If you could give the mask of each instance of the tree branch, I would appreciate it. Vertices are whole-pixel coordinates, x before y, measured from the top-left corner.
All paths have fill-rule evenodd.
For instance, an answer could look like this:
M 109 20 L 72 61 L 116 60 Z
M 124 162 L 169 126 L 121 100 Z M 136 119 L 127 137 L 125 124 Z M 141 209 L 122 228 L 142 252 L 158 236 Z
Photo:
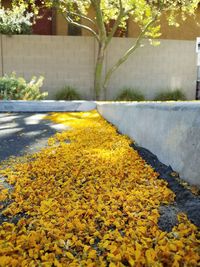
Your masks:
M 120 10 L 117 18 L 113 26 L 111 31 L 108 36 L 106 42 L 106 46 L 109 44 L 117 29 L 120 23 L 122 18 L 123 18 L 125 13 L 124 12 L 122 2 L 123 1 L 119 0 L 120 8 Z
M 97 1 L 91 0 L 91 2 L 96 13 L 96 21 L 99 31 L 99 38 L 102 42 L 104 40 L 105 42 L 106 36 L 106 30 L 103 18 L 103 16 L 101 8 L 101 0 Z
M 96 26 L 96 25 L 95 21 L 80 13 L 73 12 L 69 11 L 67 11 L 68 14 L 71 15 L 69 14 L 77 16 L 86 20 L 90 22 L 94 25 Z
M 140 44 L 141 39 L 142 39 L 150 26 L 153 25 L 156 20 L 156 17 L 155 17 L 147 24 L 138 37 L 134 45 L 128 50 L 125 53 L 108 71 L 105 78 L 103 85 L 104 91 L 105 89 L 107 84 L 110 79 L 110 78 L 115 70 L 128 59 L 129 56 L 137 49 Z
M 97 40 L 99 43 L 99 37 L 95 31 L 91 28 L 90 27 L 79 23 L 74 21 L 69 15 L 65 16 L 62 11 L 61 13 L 63 16 L 67 21 L 69 23 L 76 26 L 84 29 L 88 31 L 94 35 L 94 36 Z
M 123 9 L 122 0 L 119 0 L 120 10 L 121 12 Z

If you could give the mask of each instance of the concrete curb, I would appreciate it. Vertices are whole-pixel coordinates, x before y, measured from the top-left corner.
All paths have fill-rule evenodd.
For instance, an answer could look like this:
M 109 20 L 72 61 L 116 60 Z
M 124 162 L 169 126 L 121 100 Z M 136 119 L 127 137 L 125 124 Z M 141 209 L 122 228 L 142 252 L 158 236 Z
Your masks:
M 92 101 L 56 101 L 52 100 L 32 101 L 27 101 L 15 100 L 3 101 L 4 100 L 0 101 L 0 112 L 36 112 L 34 113 L 43 112 L 60 112 L 75 111 L 73 112 L 80 111 L 88 111 L 96 109 L 96 102 Z

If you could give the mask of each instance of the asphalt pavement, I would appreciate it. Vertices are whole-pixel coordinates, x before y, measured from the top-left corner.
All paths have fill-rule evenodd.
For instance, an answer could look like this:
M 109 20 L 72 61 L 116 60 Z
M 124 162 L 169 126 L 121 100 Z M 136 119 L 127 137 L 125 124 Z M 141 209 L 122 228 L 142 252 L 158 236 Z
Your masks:
M 27 153 L 33 153 L 39 150 L 47 145 L 48 138 L 56 133 L 67 129 L 67 127 L 62 124 L 56 124 L 44 118 L 48 114 L 42 113 L 0 113 L 0 161 L 7 159 L 11 156 L 21 156 Z

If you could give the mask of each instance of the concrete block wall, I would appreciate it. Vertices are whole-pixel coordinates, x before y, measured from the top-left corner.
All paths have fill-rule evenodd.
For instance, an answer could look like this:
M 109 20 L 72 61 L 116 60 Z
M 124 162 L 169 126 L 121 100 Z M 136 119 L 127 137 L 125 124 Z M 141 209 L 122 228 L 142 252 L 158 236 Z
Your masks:
M 63 36 L 41 36 L 33 35 L 27 36 L 14 36 L 10 37 L 6 36 L 2 36 L 3 40 L 3 50 L 4 72 L 8 74 L 14 71 L 19 75 L 23 75 L 26 79 L 30 79 L 34 75 L 39 76 L 41 75 L 45 77 L 43 91 L 48 90 L 49 94 L 49 98 L 53 98 L 57 90 L 61 89 L 65 85 L 70 85 L 78 88 L 85 99 L 89 99 L 91 98 L 93 83 L 94 61 L 94 39 L 85 37 L 72 37 L 68 38 Z
M 139 145 L 148 149 L 153 153 L 158 156 L 159 160 L 167 165 L 171 165 L 173 169 L 179 173 L 181 178 L 192 184 L 198 185 L 200 186 L 200 135 L 199 137 L 200 129 L 200 103 L 194 102 L 181 102 L 159 103 L 152 102 L 142 103 L 111 103 L 102 103 L 97 103 L 97 108 L 100 114 L 107 120 L 117 127 L 120 132 L 127 135 Z
M 147 99 L 153 99 L 156 93 L 160 92 L 161 90 L 165 90 L 179 88 L 185 93 L 188 99 L 195 99 L 196 74 L 197 70 L 196 63 L 195 42 L 191 41 L 162 40 L 159 46 L 150 46 L 148 41 L 144 42 L 144 47 L 137 49 L 135 53 L 114 73 L 112 79 L 107 97 L 111 99 L 125 86 L 138 89 L 145 95 Z M 134 41 L 134 39 L 128 38 L 129 39 L 117 38 L 112 41 L 107 54 L 107 69 L 122 55 L 131 45 Z
M 14 71 L 19 75 L 23 76 L 28 80 L 34 75 L 39 76 L 41 75 L 45 77 L 43 91 L 49 90 L 49 99 L 53 99 L 56 92 L 65 85 L 70 85 L 78 88 L 84 99 L 93 99 L 94 71 L 97 49 L 97 45 L 93 37 L 76 36 L 58 36 L 16 35 L 12 37 L 1 35 L 2 50 L 3 54 L 0 54 L 0 71 L 3 69 L 1 74 L 10 73 Z M 196 79 L 197 74 L 196 64 L 195 41 L 191 41 L 161 40 L 161 45 L 157 47 L 152 47 L 146 41 L 144 47 L 137 50 L 116 72 L 112 77 L 108 88 L 107 99 L 114 99 L 121 89 L 125 86 L 139 89 L 145 95 L 147 99 L 152 99 L 159 90 L 166 89 L 182 88 L 188 99 L 195 99 Z M 132 38 L 114 38 L 110 45 L 105 59 L 104 74 L 135 40 Z

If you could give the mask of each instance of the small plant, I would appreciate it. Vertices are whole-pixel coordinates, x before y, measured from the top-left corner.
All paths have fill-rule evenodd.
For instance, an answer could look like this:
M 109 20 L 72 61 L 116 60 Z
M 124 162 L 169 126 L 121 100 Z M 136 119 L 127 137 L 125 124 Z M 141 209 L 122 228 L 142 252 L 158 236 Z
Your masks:
M 41 100 L 45 98 L 48 94 L 47 92 L 43 92 L 43 93 L 40 92 L 40 88 L 43 84 L 44 77 L 38 77 L 40 78 L 33 77 L 29 83 L 26 82 L 24 78 L 20 77 L 16 77 L 16 73 L 12 73 L 10 76 L 6 75 L 5 76 L 0 78 L 0 99 L 3 100 Z
M 124 88 L 118 96 L 117 95 L 116 101 L 144 101 L 145 99 L 142 93 L 136 90 L 129 88 Z
M 186 100 L 186 96 L 185 95 L 180 89 L 175 89 L 177 90 L 169 91 L 164 91 L 157 94 L 154 100 L 155 101 L 168 101 L 172 100 L 176 101 L 181 100 Z
M 9 35 L 16 34 L 30 34 L 32 29 L 32 23 L 33 13 L 29 12 L 27 12 L 24 5 L 20 4 L 19 6 L 15 6 L 14 5 L 12 9 L 3 9 L 5 8 L 0 6 L 0 33 Z
M 80 100 L 81 96 L 80 95 L 77 91 L 77 89 L 69 86 L 66 86 L 64 87 L 57 93 L 55 97 L 57 101 L 58 100 Z

